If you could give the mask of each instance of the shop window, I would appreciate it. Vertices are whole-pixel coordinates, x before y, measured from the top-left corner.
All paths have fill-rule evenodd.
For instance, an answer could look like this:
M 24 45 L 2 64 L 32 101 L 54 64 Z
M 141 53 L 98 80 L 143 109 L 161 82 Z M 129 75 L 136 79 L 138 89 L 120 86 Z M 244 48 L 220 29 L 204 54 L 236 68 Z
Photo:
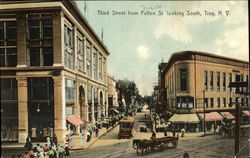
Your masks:
M 0 21 L 0 67 L 15 67 L 17 64 L 17 57 L 16 42 L 17 40 L 16 21 Z
M 1 100 L 17 100 L 17 80 L 14 78 L 2 78 L 1 80 L 0 78 L 1 88 L 0 86 L 1 92 Z
M 75 82 L 73 80 L 65 79 L 65 91 L 66 99 L 66 103 L 74 103 L 75 91 Z
M 47 102 L 48 102 L 53 99 L 53 80 L 51 78 L 47 78 L 43 77 L 45 78 L 28 78 L 28 83 L 29 89 L 28 87 L 29 95 L 29 100 L 43 100 Z
M 180 69 L 180 90 L 182 91 L 186 91 L 187 89 L 187 70 L 185 69 Z

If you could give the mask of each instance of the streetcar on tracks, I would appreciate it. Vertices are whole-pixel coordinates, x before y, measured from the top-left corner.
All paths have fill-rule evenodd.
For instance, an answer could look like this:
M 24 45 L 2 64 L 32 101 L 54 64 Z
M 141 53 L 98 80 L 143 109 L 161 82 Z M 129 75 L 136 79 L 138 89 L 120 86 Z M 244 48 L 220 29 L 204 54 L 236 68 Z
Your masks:
M 134 126 L 135 119 L 132 117 L 129 116 L 119 121 L 119 126 L 120 126 L 118 135 L 118 139 L 123 138 L 128 138 L 133 137 L 134 133 L 135 133 Z

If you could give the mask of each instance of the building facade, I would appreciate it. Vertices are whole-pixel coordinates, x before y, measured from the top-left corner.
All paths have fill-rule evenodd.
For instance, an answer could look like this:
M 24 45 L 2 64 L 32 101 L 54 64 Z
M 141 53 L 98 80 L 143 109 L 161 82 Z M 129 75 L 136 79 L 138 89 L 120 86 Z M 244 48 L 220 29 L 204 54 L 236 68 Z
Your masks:
M 167 103 L 166 110 L 176 113 L 168 120 L 178 125 L 174 128 L 183 128 L 188 129 L 191 131 L 198 131 L 202 129 L 201 123 L 198 118 L 202 119 L 206 118 L 207 128 L 211 129 L 212 123 L 216 128 L 216 122 L 222 121 L 222 117 L 221 114 L 225 112 L 230 112 L 234 113 L 235 109 L 235 102 L 239 102 L 244 110 L 248 107 L 249 96 L 240 96 L 235 95 L 235 89 L 229 88 L 229 83 L 237 81 L 248 81 L 249 67 L 249 62 L 243 61 L 237 59 L 220 56 L 208 53 L 192 51 L 186 51 L 182 52 L 173 53 L 169 60 L 166 68 L 163 73 L 165 77 L 165 85 Z M 217 118 L 219 119 L 212 119 Z
M 241 81 L 248 81 L 248 72 L 249 74 L 248 66 L 248 62 L 226 57 L 200 52 L 190 51 L 182 52 L 174 53 L 169 60 L 167 67 L 164 73 L 165 75 L 165 87 L 167 90 L 167 96 L 166 96 L 168 104 L 167 105 L 169 109 L 173 109 L 178 113 L 187 113 L 202 112 L 204 103 L 203 100 L 205 100 L 205 105 L 206 111 L 229 111 L 235 108 L 232 103 L 235 102 L 234 97 L 235 99 L 234 92 L 228 87 L 230 82 Z M 240 98 L 236 101 L 247 103 L 249 98 L 247 96 L 244 101 L 243 98 Z
M 38 137 L 43 137 L 49 135 L 49 133 L 55 133 L 59 142 L 63 142 L 67 132 L 67 115 L 74 115 L 80 118 L 84 122 L 83 127 L 88 123 L 94 124 L 97 119 L 104 117 L 108 114 L 107 63 L 107 58 L 110 53 L 78 9 L 74 1 L 42 1 L 38 2 L 26 1 L 11 2 L 1 1 L 0 20 L 0 38 L 1 104 L 1 141 L 12 141 L 25 142 L 26 137 L 30 135 Z M 77 126 L 77 131 L 79 131 L 79 126 Z

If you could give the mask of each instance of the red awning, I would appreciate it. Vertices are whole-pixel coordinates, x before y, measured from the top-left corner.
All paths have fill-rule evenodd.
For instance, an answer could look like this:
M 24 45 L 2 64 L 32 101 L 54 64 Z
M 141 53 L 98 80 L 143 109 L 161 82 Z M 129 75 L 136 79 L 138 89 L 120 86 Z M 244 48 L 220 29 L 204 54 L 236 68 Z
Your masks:
M 243 114 L 247 116 L 250 116 L 250 111 L 242 111 Z
M 66 120 L 75 125 L 80 125 L 84 123 L 81 119 L 73 115 L 68 115 L 70 116 L 67 116 Z
M 209 112 L 211 113 L 206 113 L 205 116 L 205 121 L 220 121 L 224 118 L 217 112 Z M 202 113 L 200 113 L 198 114 L 201 119 L 204 120 L 204 114 Z
M 231 113 L 227 112 L 221 112 L 221 114 L 224 118 L 231 119 L 235 119 L 235 118 Z

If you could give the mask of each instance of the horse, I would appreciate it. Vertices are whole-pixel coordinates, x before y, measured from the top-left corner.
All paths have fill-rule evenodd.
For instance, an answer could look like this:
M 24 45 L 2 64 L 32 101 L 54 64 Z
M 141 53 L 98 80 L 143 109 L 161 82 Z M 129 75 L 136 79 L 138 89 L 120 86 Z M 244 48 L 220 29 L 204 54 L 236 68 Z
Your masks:
M 144 139 L 140 141 L 137 146 L 137 155 L 138 153 L 139 148 L 141 150 L 141 154 L 142 156 L 145 149 L 146 153 L 149 149 L 153 150 L 154 146 L 154 145 L 152 140 L 150 140 Z

